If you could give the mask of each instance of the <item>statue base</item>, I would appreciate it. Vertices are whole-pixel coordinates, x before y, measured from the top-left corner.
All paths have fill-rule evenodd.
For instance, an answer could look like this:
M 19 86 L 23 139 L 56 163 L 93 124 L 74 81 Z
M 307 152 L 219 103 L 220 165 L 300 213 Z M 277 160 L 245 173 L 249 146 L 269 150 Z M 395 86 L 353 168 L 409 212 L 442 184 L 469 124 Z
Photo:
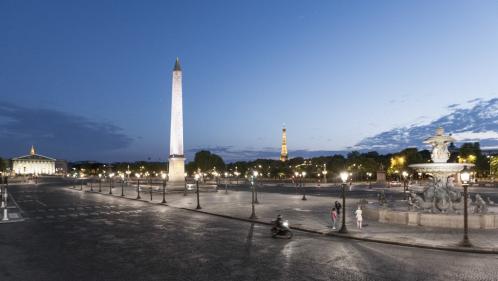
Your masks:
M 169 160 L 169 165 L 168 180 L 167 189 L 170 190 L 183 190 L 185 187 L 185 158 L 183 157 L 170 157 Z

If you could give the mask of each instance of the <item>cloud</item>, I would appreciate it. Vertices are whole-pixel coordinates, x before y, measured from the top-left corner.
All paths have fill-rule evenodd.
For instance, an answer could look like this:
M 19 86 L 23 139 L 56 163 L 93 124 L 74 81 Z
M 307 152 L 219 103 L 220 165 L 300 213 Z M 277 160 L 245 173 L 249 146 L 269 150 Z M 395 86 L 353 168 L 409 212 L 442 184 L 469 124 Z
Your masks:
M 2 157 L 14 157 L 28 152 L 31 145 L 35 145 L 40 153 L 48 156 L 70 160 L 98 158 L 102 154 L 112 151 L 127 148 L 132 143 L 133 139 L 125 134 L 121 128 L 108 123 L 92 121 L 84 117 L 51 109 L 30 108 L 17 105 L 0 100 L 0 152 Z

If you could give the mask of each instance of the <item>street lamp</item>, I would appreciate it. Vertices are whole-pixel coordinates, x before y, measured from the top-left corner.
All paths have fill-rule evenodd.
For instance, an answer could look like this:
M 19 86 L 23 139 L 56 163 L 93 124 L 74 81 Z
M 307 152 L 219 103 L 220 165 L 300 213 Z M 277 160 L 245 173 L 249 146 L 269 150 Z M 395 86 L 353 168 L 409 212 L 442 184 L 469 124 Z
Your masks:
M 472 245 L 468 237 L 468 204 L 467 200 L 468 188 L 470 177 L 470 170 L 466 167 L 468 166 L 464 166 L 464 168 L 460 173 L 460 178 L 462 182 L 462 185 L 464 189 L 464 234 L 463 239 L 460 244 L 460 246 L 465 247 L 472 247 Z
M 402 172 L 403 180 L 403 188 L 405 200 L 406 200 L 406 196 L 407 184 L 407 178 L 409 174 L 407 173 L 409 172 L 404 171 Z
M 253 176 L 251 177 L 252 201 L 251 200 L 252 212 L 250 218 L 251 219 L 257 219 L 257 217 L 255 213 L 255 180 L 258 174 L 258 172 L 257 171 L 253 171 Z
M 257 171 L 253 171 L 254 181 L 254 188 L 255 200 L 254 202 L 255 204 L 259 204 L 258 197 L 258 193 L 256 187 L 257 187 L 257 183 L 256 180 L 259 174 L 259 172 Z
M 327 175 L 328 171 L 326 169 L 326 164 L 324 164 L 324 167 L 322 172 L 323 176 L 323 182 L 326 183 L 327 183 Z
M 340 173 L 340 177 L 343 183 L 342 184 L 342 195 L 343 207 L 342 205 L 343 210 L 342 225 L 340 231 L 339 229 L 339 233 L 348 233 L 346 226 L 346 193 L 345 195 L 346 189 L 346 184 L 349 175 L 348 172 L 343 171 L 343 172 Z
M 228 194 L 227 187 L 228 182 L 227 181 L 228 173 L 226 172 L 224 173 L 225 179 L 225 194 Z
M 371 172 L 367 172 L 366 174 L 369 182 L 369 189 L 373 188 L 372 187 L 371 185 L 371 181 L 372 173 Z
M 163 173 L 162 172 L 161 177 L 163 181 L 163 198 L 161 203 L 164 204 L 166 204 L 167 203 L 165 199 L 166 183 L 166 175 L 167 174 Z
M 139 173 L 135 173 L 135 175 L 137 179 L 137 198 L 135 199 L 141 199 L 140 194 L 140 178 L 141 174 Z
M 303 185 L 302 183 L 303 195 L 302 199 L 303 201 L 307 200 L 306 196 L 306 192 L 304 183 L 304 179 L 306 175 L 306 173 L 304 170 L 302 173 L 302 177 Z
M 112 179 L 114 175 L 114 173 L 110 173 L 112 174 L 109 174 L 109 179 L 110 185 L 109 194 L 112 195 L 112 188 L 113 186 L 112 187 L 113 182 L 112 184 Z
M 197 205 L 196 209 L 202 209 L 200 205 L 199 190 L 199 180 L 200 176 L 199 174 L 195 174 L 196 185 L 197 201 Z
M 124 183 L 125 175 L 123 174 L 121 174 L 122 185 L 121 186 L 122 188 L 121 189 L 122 193 L 121 191 L 121 196 L 123 197 L 125 196 L 124 191 Z
M 101 183 L 102 179 L 100 178 L 102 178 L 102 174 L 98 174 L 99 178 L 99 192 L 103 191 L 101 189 Z

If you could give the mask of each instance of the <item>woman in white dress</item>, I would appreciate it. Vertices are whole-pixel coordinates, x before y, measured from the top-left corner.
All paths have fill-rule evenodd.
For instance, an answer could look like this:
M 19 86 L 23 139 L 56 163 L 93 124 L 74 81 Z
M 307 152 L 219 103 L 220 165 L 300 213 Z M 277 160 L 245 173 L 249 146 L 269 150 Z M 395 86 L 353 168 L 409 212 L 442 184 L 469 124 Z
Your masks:
M 357 221 L 357 228 L 361 230 L 362 228 L 362 213 L 361 206 L 358 206 L 358 208 L 355 212 L 355 214 Z

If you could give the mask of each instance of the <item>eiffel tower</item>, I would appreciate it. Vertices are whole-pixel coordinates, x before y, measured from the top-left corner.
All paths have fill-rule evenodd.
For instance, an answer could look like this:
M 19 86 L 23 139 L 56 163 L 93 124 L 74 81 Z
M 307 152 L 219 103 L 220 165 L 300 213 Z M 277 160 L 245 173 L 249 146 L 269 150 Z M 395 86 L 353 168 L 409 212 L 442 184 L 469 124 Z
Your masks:
M 282 131 L 282 142 L 281 149 L 280 160 L 283 162 L 287 161 L 288 157 L 287 145 L 286 134 L 286 129 L 284 124 Z

